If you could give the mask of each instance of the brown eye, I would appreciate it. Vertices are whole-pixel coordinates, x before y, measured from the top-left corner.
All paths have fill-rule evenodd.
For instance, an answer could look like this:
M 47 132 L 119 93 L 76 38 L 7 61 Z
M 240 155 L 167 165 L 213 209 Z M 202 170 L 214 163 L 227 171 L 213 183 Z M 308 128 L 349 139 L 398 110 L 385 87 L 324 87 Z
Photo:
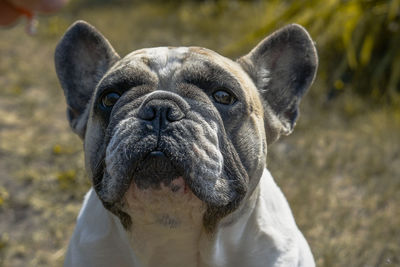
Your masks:
M 221 90 L 214 92 L 213 95 L 214 100 L 218 103 L 226 105 L 231 105 L 236 102 L 236 98 L 229 93 L 225 91 Z
M 112 108 L 118 100 L 120 97 L 119 93 L 111 92 L 110 93 L 104 94 L 101 99 L 102 106 L 105 108 Z

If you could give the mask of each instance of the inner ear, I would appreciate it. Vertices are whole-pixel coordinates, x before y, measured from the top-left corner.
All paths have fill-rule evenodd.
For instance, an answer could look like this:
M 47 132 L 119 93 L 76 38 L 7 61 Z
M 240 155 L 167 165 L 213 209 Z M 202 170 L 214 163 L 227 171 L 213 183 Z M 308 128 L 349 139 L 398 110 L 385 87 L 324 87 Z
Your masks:
M 95 89 L 97 84 L 110 67 L 120 58 L 105 37 L 92 26 L 83 21 L 78 21 L 69 28 L 57 46 L 55 53 L 55 63 L 56 71 L 65 95 L 67 104 L 67 113 L 70 124 L 73 130 L 79 135 L 83 137 L 88 112 L 85 111 Z
M 304 94 L 311 85 L 314 79 L 316 73 L 318 62 L 317 53 L 314 44 L 306 30 L 299 25 L 293 24 L 281 29 L 273 33 L 262 41 L 248 54 L 238 60 L 242 67 L 254 81 L 263 99 L 266 131 L 268 143 L 272 143 L 282 134 L 290 134 L 293 129 L 299 113 L 298 107 L 301 99 Z

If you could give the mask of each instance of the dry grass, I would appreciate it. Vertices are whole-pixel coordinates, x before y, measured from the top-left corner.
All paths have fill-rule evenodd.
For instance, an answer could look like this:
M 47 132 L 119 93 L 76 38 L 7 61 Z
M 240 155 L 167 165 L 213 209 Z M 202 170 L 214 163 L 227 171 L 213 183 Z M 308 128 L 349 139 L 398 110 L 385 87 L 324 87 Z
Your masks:
M 400 211 L 397 206 L 400 202 L 400 145 L 399 141 L 400 131 L 400 110 L 389 108 L 373 108 L 364 103 L 358 103 L 354 97 L 342 96 L 344 97 L 331 105 L 333 106 L 316 105 L 311 109 L 312 98 L 305 102 L 303 106 L 308 105 L 294 134 L 282 140 L 270 149 L 270 168 L 285 192 L 292 207 L 297 221 L 310 243 L 319 266 L 400 266 Z M 358 110 L 350 111 L 345 108 L 349 105 L 360 106 Z
M 198 5 L 192 4 L 164 8 L 147 4 L 120 7 L 90 8 L 81 11 L 71 10 L 57 17 L 42 18 L 39 34 L 35 37 L 26 36 L 21 25 L 0 33 L 0 241 L 0 266 L 54 266 L 61 265 L 68 240 L 72 232 L 83 195 L 90 186 L 83 169 L 83 158 L 80 140 L 69 130 L 65 117 L 65 103 L 53 69 L 53 52 L 56 42 L 69 24 L 76 19 L 86 19 L 99 28 L 110 40 L 122 55 L 137 48 L 162 45 L 196 45 L 208 47 L 222 53 L 227 44 L 239 39 L 245 32 L 264 20 L 260 6 L 246 5 L 233 7 L 221 13 L 209 3 Z M 317 83 L 302 104 L 302 116 L 293 135 L 282 139 L 269 149 L 269 167 L 291 203 L 298 224 L 307 237 L 319 266 L 400 266 L 400 261 L 400 141 L 400 108 L 375 106 L 346 93 L 327 103 L 322 92 L 327 92 Z

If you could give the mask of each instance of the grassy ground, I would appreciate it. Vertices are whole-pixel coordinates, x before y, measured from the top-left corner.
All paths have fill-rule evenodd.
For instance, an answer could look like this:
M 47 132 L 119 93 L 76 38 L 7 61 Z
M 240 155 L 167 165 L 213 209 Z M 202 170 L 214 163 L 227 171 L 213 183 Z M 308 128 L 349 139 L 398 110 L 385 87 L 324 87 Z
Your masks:
M 122 55 L 136 48 L 165 45 L 195 45 L 204 46 L 223 53 L 228 46 L 265 21 L 262 4 L 243 5 L 238 4 L 222 12 L 211 3 L 163 7 L 146 4 L 118 7 L 89 7 L 79 10 L 72 7 L 59 16 L 43 18 L 37 36 L 31 38 L 25 34 L 22 25 L 0 32 L 0 239 L 0 266 L 56 266 L 61 265 L 68 240 L 73 230 L 76 217 L 84 194 L 90 185 L 83 168 L 83 158 L 80 140 L 70 131 L 65 118 L 65 106 L 63 96 L 54 72 L 53 55 L 55 44 L 70 23 L 77 19 L 85 19 L 100 29 Z M 376 106 L 345 92 L 335 99 L 327 102 L 325 96 L 326 89 L 318 80 L 302 103 L 302 115 L 294 133 L 288 137 L 283 138 L 269 148 L 269 168 L 289 200 L 298 223 L 310 244 L 318 266 L 400 266 L 400 261 L 400 131 L 400 108 L 391 106 Z

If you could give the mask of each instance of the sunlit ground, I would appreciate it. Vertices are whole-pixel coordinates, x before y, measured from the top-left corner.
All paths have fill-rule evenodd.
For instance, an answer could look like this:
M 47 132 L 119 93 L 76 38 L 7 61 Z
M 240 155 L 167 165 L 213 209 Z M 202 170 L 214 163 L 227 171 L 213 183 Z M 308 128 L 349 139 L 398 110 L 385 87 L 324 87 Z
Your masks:
M 267 20 L 262 4 L 236 4 L 223 12 L 211 4 L 187 4 L 177 7 L 164 7 L 147 4 L 118 7 L 89 7 L 78 10 L 71 8 L 58 16 L 41 18 L 38 34 L 33 37 L 26 36 L 23 25 L 0 32 L 0 266 L 58 266 L 62 263 L 68 240 L 71 235 L 83 196 L 91 185 L 84 173 L 81 142 L 70 130 L 65 117 L 65 105 L 63 95 L 54 72 L 53 54 L 56 43 L 68 26 L 76 19 L 85 19 L 102 31 L 122 56 L 137 48 L 166 45 L 198 45 L 235 56 L 246 52 L 250 47 L 232 50 L 233 44 Z M 302 113 L 294 133 L 272 145 L 268 151 L 268 166 L 290 202 L 297 222 L 309 242 L 318 266 L 400 266 L 400 108 L 372 104 L 346 91 L 330 101 L 326 98 L 327 88 L 318 79 L 302 103 Z

